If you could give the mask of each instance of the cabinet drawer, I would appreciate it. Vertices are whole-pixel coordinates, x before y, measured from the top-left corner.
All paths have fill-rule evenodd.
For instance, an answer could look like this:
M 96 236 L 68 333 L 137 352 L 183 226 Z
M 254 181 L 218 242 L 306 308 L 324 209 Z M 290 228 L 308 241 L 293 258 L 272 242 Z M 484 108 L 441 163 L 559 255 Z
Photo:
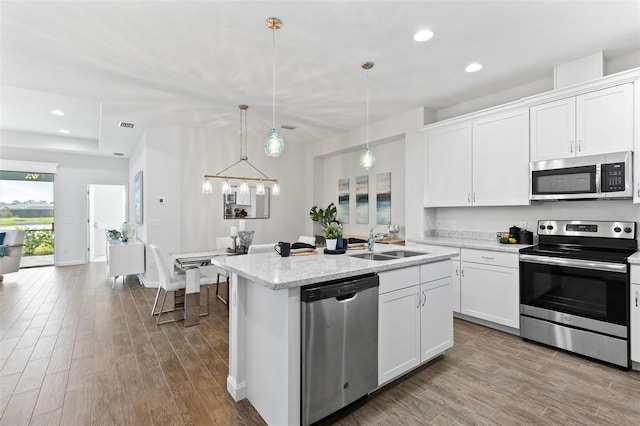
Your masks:
M 420 266 L 420 283 L 427 283 L 435 281 L 444 278 L 450 277 L 452 273 L 452 264 L 451 260 L 446 260 L 448 261 L 443 261 L 421 265 Z
M 632 266 L 631 267 L 631 283 L 636 284 L 640 284 L 640 266 L 634 266 L 636 265 Z
M 420 284 L 420 270 L 419 266 L 409 267 L 395 270 L 380 272 L 379 275 L 380 282 L 379 289 L 379 293 L 381 294 L 400 289 Z
M 469 262 L 480 263 L 490 265 L 501 266 L 513 268 L 519 268 L 519 255 L 516 253 L 508 253 L 492 251 L 469 249 L 462 248 L 461 251 L 461 260 L 464 262 Z

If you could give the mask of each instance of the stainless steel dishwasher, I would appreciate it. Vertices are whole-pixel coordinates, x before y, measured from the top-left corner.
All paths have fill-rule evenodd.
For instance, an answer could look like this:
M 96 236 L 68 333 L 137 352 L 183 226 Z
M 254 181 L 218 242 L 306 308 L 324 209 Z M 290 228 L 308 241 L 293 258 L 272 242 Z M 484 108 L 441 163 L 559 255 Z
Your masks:
M 307 286 L 301 290 L 301 332 L 302 336 L 301 367 L 301 419 L 303 425 L 308 425 L 321 419 L 364 396 L 377 387 L 378 361 L 378 297 L 379 277 L 374 274 L 361 276 Z

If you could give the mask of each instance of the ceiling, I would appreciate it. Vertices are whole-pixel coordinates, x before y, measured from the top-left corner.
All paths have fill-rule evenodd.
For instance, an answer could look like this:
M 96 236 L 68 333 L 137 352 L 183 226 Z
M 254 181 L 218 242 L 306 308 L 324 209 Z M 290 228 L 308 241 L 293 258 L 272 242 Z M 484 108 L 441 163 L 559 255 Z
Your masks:
M 640 1 L 313 1 L 255 2 L 235 1 L 3 1 L 0 6 L 0 83 L 1 95 L 0 126 L 4 131 L 3 146 L 13 143 L 6 131 L 26 132 L 31 138 L 15 138 L 26 147 L 77 150 L 100 155 L 130 154 L 144 128 L 174 125 L 202 127 L 216 130 L 236 144 L 239 131 L 239 103 L 248 104 L 249 139 L 261 143 L 271 125 L 273 38 L 275 34 L 277 125 L 294 125 L 296 130 L 281 130 L 287 143 L 314 143 L 365 125 L 366 72 L 359 65 L 366 60 L 376 62 L 369 74 L 371 123 L 419 107 L 444 108 L 551 76 L 554 66 L 603 50 L 605 60 L 640 51 Z M 413 33 L 425 27 L 436 33 L 430 41 L 419 43 L 412 40 Z M 279 17 L 285 25 L 274 34 L 264 24 L 269 16 Z M 479 73 L 465 73 L 465 65 L 477 61 L 485 66 Z M 118 128 L 121 121 L 135 123 L 134 130 Z M 66 111 L 62 118 L 49 114 L 55 108 Z M 62 127 L 71 133 L 60 139 Z

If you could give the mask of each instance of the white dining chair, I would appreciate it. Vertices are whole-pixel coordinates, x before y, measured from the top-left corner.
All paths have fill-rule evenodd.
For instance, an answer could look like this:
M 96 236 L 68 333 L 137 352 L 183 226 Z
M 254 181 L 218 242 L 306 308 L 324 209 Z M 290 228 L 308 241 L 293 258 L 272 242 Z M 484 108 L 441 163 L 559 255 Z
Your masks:
M 228 301 L 222 297 L 219 293 L 220 280 L 223 279 L 223 282 L 226 282 L 227 286 L 227 293 L 229 288 L 229 276 L 227 271 L 217 267 L 216 294 L 216 298 L 226 305 L 228 305 Z M 217 250 L 225 250 L 232 247 L 232 237 L 216 237 L 216 246 Z
M 163 250 L 155 244 L 149 244 L 159 272 L 159 286 L 151 312 L 151 315 L 158 315 L 157 321 L 157 325 L 184 320 L 184 314 L 182 318 L 161 321 L 161 314 L 168 313 L 178 310 L 182 310 L 182 308 L 164 311 L 164 306 L 168 292 L 174 292 L 182 289 L 186 289 L 186 276 L 183 274 L 175 274 L 171 272 L 175 269 L 169 258 Z M 201 313 L 200 316 L 205 316 L 209 314 L 210 305 L 209 304 L 209 286 L 212 282 L 212 278 L 206 275 L 201 275 L 200 282 L 200 286 L 206 286 L 207 290 L 207 309 L 206 313 Z M 164 290 L 164 296 L 159 311 L 155 313 L 161 290 Z

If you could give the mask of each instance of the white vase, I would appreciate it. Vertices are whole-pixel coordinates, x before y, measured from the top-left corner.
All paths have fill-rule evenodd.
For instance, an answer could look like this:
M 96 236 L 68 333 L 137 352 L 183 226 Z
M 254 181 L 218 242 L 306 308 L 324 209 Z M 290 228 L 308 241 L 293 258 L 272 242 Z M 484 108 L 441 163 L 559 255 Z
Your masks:
M 327 250 L 334 251 L 336 250 L 337 240 L 338 239 L 326 239 L 326 246 Z
M 120 227 L 121 233 L 121 239 L 123 242 L 127 242 L 130 238 L 132 238 L 135 232 L 135 225 L 130 223 L 124 222 L 123 222 Z

